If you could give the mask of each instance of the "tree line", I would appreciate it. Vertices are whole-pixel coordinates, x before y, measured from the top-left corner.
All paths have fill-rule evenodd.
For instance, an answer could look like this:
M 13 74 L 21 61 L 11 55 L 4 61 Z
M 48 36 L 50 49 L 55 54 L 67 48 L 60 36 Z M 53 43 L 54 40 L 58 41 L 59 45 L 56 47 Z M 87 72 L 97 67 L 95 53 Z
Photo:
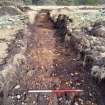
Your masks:
M 30 5 L 95 5 L 99 3 L 99 1 L 102 2 L 100 1 L 105 1 L 103 0 L 23 0 L 25 4 Z

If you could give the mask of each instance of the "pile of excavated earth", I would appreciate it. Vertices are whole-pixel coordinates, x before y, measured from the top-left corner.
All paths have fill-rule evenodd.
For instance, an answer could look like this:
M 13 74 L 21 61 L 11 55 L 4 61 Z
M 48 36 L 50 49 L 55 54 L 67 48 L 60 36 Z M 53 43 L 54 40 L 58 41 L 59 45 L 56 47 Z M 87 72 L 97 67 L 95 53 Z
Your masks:
M 25 25 L 27 20 L 28 20 L 27 16 L 23 14 L 20 10 L 14 7 L 8 7 L 2 6 L 4 7 L 0 7 L 0 48 L 1 46 L 0 51 L 0 95 L 1 93 L 0 98 L 0 104 L 3 105 L 8 105 L 2 102 L 3 101 L 2 98 L 4 95 L 2 97 L 2 93 L 3 89 L 9 87 L 5 84 L 8 84 L 8 80 L 9 82 L 9 86 L 10 84 L 13 88 L 14 84 L 13 87 L 10 82 L 11 80 L 14 81 L 14 79 L 12 77 L 13 73 L 15 73 L 14 70 L 15 70 L 11 64 L 12 61 L 14 56 L 20 51 L 20 46 L 23 46 L 20 43 L 21 40 L 18 38 L 22 36 L 21 33 L 22 29 L 23 31 L 24 25 Z M 20 36 L 19 34 L 20 31 Z

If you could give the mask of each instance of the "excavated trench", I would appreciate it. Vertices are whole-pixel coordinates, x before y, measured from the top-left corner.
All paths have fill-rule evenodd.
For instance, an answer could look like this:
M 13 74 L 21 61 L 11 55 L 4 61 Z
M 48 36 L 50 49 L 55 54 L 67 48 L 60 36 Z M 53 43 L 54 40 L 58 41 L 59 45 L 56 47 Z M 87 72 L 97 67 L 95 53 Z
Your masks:
M 15 96 L 13 97 L 20 95 L 20 99 L 19 97 L 11 99 L 14 101 L 10 102 L 15 104 L 13 105 L 104 105 L 104 100 L 97 85 L 93 80 L 93 79 L 90 74 L 89 71 L 85 70 L 82 65 L 82 60 L 78 60 L 78 56 L 77 55 L 73 50 L 72 48 L 65 48 L 64 43 L 65 42 L 61 42 L 60 38 L 57 32 L 57 30 L 54 26 L 54 23 L 51 18 L 48 10 L 41 10 L 37 15 L 35 18 L 35 23 L 32 25 L 28 25 L 28 26 L 25 33 L 25 39 L 23 40 L 27 40 L 27 48 L 25 52 L 26 59 L 27 57 L 25 64 L 23 61 L 22 63 L 17 70 L 21 70 L 21 73 L 23 73 L 23 75 L 18 75 L 17 82 L 20 86 L 20 88 L 18 89 L 13 89 L 8 93 L 9 95 L 7 96 Z M 58 89 L 80 89 L 84 91 L 82 92 L 74 92 L 68 93 L 70 92 L 58 93 L 29 93 L 26 91 L 33 90 L 47 90 L 47 89 L 51 90 Z
M 36 104 L 35 105 L 83 105 L 104 105 L 103 99 L 100 93 L 99 89 L 91 77 L 89 72 L 85 70 L 84 69 L 82 65 L 82 61 L 76 59 L 78 58 L 74 51 L 70 48 L 66 49 L 65 50 L 64 43 L 60 41 L 58 36 L 56 32 L 58 30 L 54 28 L 54 24 L 47 10 L 43 10 L 38 13 L 38 14 L 35 19 L 35 22 L 31 28 L 31 36 L 29 36 L 29 39 L 28 46 L 26 54 L 28 58 L 28 64 L 32 66 L 29 67 L 35 71 L 35 75 L 31 77 L 26 77 L 25 83 L 27 84 L 28 90 L 38 90 L 43 89 L 41 90 L 52 89 L 80 89 L 84 90 L 84 92 L 76 93 L 77 92 L 69 93 L 61 93 L 57 94 L 53 93 L 43 93 L 35 94 L 37 93 L 29 94 L 29 97 L 30 105 Z

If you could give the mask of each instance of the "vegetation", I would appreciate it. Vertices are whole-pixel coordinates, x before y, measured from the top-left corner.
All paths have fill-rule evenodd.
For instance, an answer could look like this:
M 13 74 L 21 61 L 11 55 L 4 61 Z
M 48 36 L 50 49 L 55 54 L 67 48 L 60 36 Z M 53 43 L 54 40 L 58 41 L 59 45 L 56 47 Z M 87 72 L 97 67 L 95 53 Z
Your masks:
M 96 5 L 97 4 L 97 0 L 85 0 L 85 5 Z
M 102 1 L 100 0 L 22 0 L 26 3 L 24 4 L 28 4 L 41 5 L 96 5 L 98 1 Z
M 73 3 L 73 0 L 57 0 L 57 5 L 69 5 Z
M 31 5 L 32 4 L 32 0 L 22 0 L 26 3 L 24 4 Z
M 37 5 L 56 5 L 56 1 L 58 0 L 38 0 L 37 3 Z

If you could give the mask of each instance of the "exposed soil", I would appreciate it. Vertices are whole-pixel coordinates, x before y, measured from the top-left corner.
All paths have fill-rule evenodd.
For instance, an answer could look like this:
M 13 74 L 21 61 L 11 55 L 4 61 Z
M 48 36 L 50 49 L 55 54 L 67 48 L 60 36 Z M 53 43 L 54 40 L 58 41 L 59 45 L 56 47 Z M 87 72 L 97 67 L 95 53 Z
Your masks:
M 12 100 L 10 104 L 9 102 L 8 105 L 104 105 L 104 100 L 97 85 L 94 81 L 90 74 L 90 71 L 84 69 L 82 64 L 82 60 L 78 60 L 78 54 L 75 53 L 71 47 L 69 48 L 65 48 L 64 46 L 64 42 L 61 42 L 61 40 L 59 36 L 56 32 L 58 30 L 53 27 L 54 24 L 51 20 L 51 19 L 47 13 L 47 11 L 40 11 L 36 17 L 35 24 L 34 24 L 30 26 L 28 24 L 28 30 L 30 31 L 30 35 L 28 32 L 25 36 L 28 42 L 27 43 L 27 49 L 25 53 L 25 54 L 27 58 L 27 61 L 24 65 L 24 61 L 23 63 L 17 70 L 21 69 L 21 73 L 23 73 L 23 75 L 19 75 L 17 79 L 17 84 L 21 87 L 17 89 L 15 88 L 9 91 L 9 93 L 8 97 Z M 83 92 L 79 92 L 65 93 L 67 92 L 55 94 L 57 93 L 28 93 L 29 90 L 39 90 L 41 89 L 43 90 L 48 89 L 79 89 L 83 90 Z M 44 14 L 43 16 L 41 15 Z

